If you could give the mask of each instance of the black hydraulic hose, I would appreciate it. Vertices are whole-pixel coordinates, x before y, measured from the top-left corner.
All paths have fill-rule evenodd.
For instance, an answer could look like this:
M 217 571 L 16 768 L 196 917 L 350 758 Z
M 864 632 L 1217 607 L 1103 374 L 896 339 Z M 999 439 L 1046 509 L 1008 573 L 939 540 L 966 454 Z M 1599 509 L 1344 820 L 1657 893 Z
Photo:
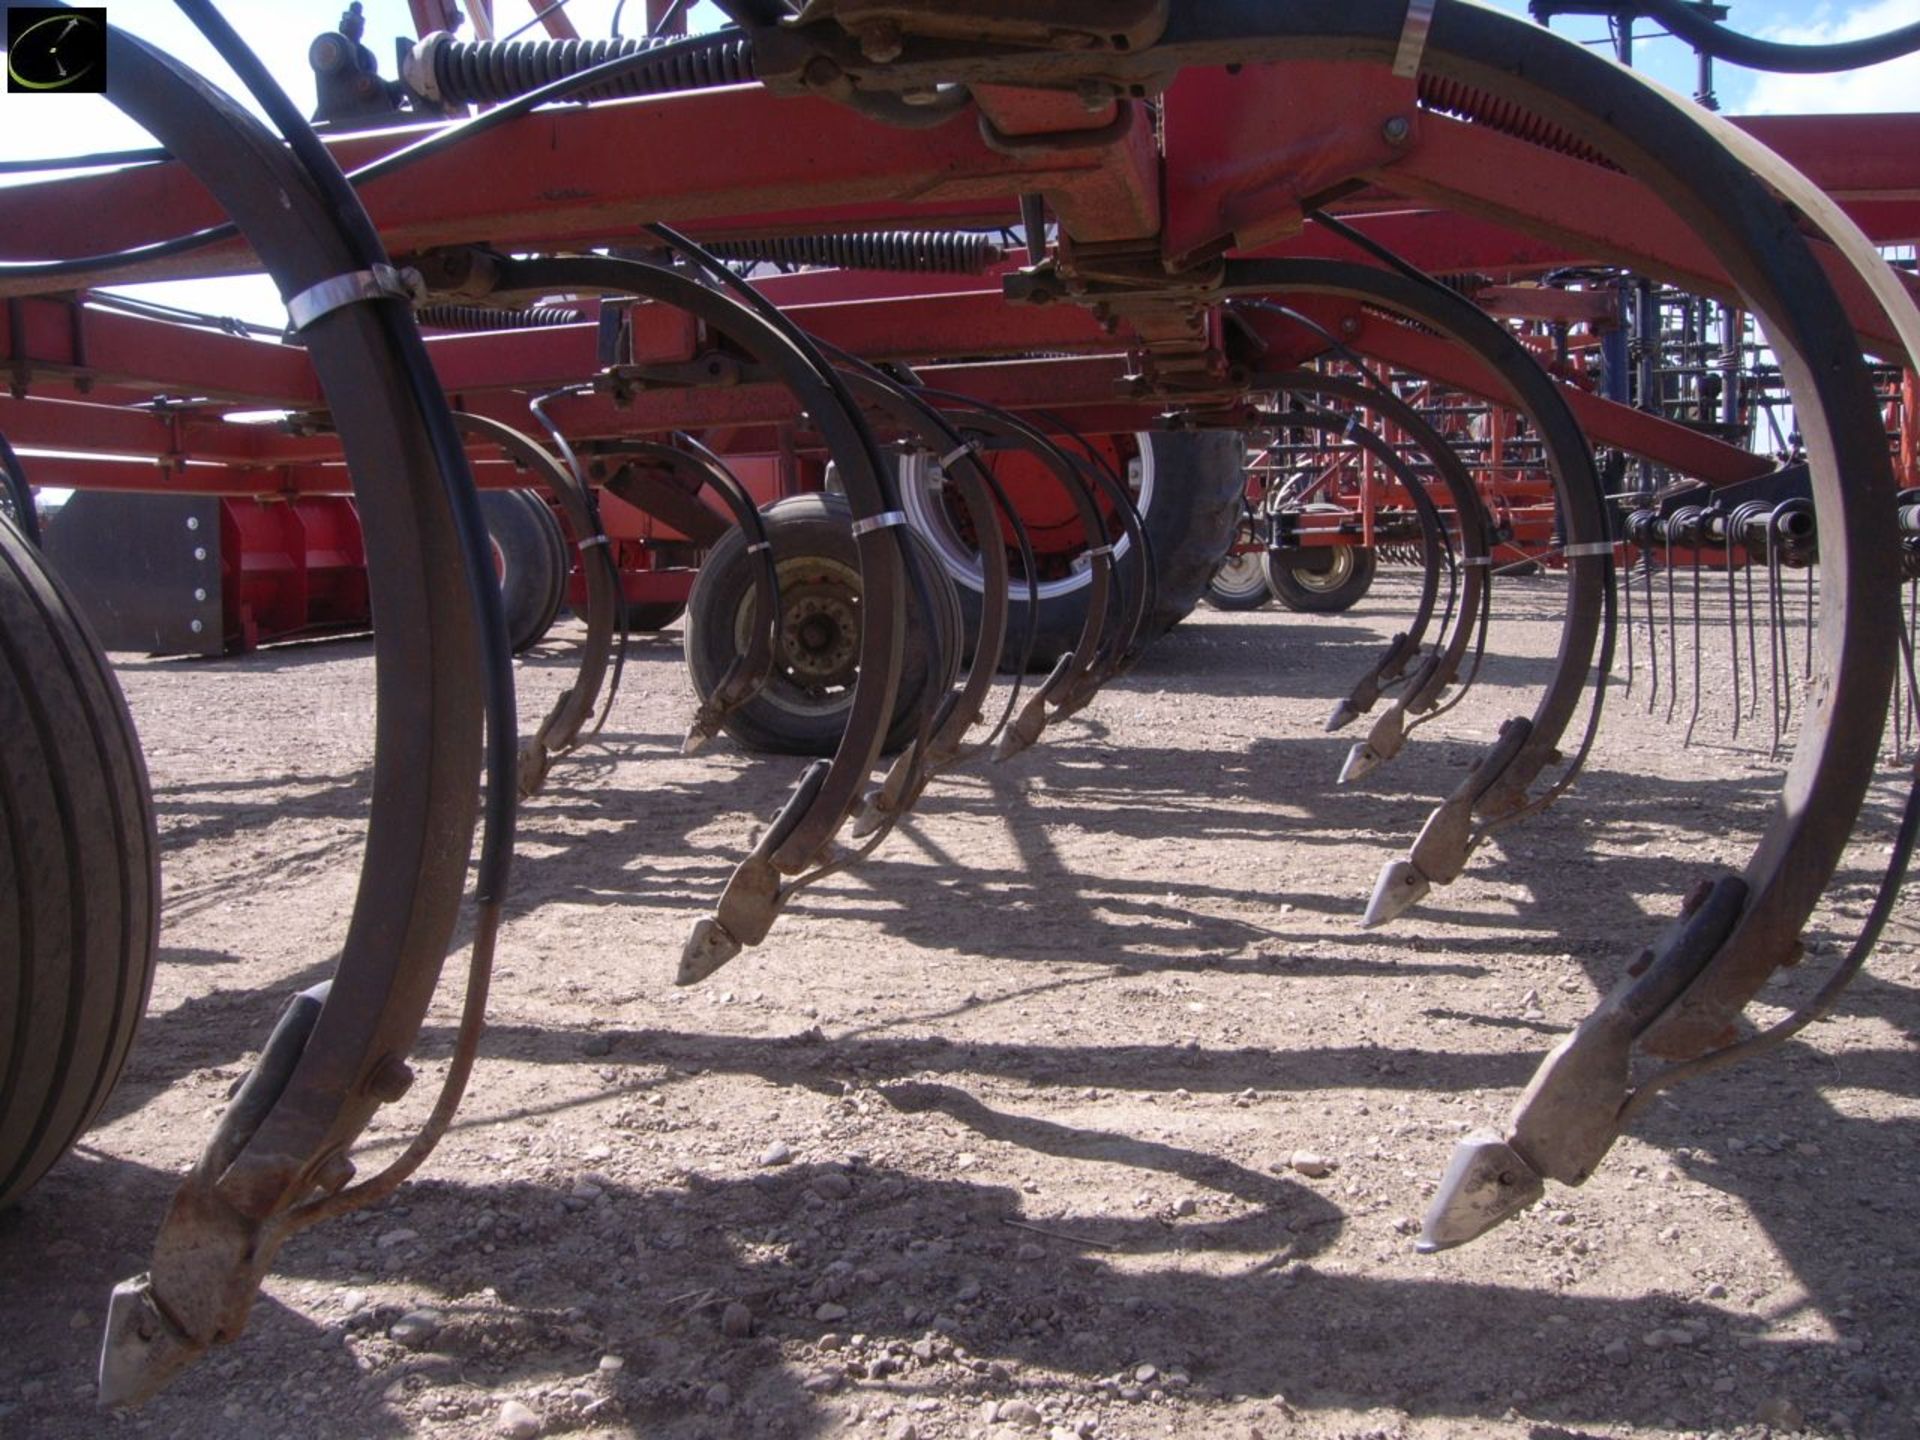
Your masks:
M 694 51 L 714 37 L 700 36 L 620 57 L 557 80 L 460 123 L 444 127 L 418 141 L 361 166 L 346 177 L 356 186 L 387 176 L 527 114 L 541 106 L 566 99 L 595 84 L 616 80 L 630 70 L 671 63 L 675 55 Z M 52 261 L 0 260 L 0 280 L 57 280 L 113 268 L 170 258 L 238 236 L 234 224 L 226 222 L 194 232 L 114 252 Z
M 41 171 L 111 167 L 163 162 L 173 158 L 168 151 L 158 146 L 57 157 L 0 160 L 0 174 L 34 173 Z
M 464 555 L 469 596 L 477 617 L 481 664 L 485 680 L 486 790 L 475 899 L 486 911 L 504 900 L 511 862 L 517 798 L 517 717 L 511 656 L 501 591 L 493 572 L 490 540 L 462 442 L 406 302 L 394 299 L 372 305 L 400 358 L 422 416 Z M 390 264 L 385 248 L 353 188 L 305 118 L 261 62 L 209 0 L 175 0 L 264 108 L 327 206 L 351 250 L 366 267 Z
M 0 434 L 0 470 L 4 475 L 7 492 L 12 503 L 16 527 L 29 542 L 38 549 L 42 546 L 42 533 L 32 488 L 14 450 L 4 436 Z
M 1745 68 L 1778 73 L 1811 74 L 1840 72 L 1879 64 L 1920 51 L 1920 21 L 1872 37 L 1827 44 L 1794 44 L 1762 40 L 1724 27 L 1682 0 L 1633 0 L 1633 9 L 1662 23 L 1675 35 L 1710 57 Z

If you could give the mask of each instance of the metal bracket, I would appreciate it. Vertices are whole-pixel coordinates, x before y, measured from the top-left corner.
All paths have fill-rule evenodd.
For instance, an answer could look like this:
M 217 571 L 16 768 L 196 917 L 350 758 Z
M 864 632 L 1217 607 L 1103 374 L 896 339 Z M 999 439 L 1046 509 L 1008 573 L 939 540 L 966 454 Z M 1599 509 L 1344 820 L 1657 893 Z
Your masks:
M 397 299 L 411 304 L 424 295 L 424 285 L 418 273 L 383 264 L 377 264 L 369 269 L 345 273 L 320 281 L 286 300 L 290 330 L 301 333 L 322 317 L 350 304 L 387 299 Z
M 1422 64 L 1437 0 L 1409 0 L 1406 18 L 1393 67 L 1395 78 L 1412 79 L 1417 77 Z

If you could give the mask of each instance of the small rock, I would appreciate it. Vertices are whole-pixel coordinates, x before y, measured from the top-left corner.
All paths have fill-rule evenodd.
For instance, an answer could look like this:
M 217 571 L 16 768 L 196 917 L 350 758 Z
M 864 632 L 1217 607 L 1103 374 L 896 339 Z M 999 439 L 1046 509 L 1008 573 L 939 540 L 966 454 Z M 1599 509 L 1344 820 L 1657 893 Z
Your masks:
M 598 1369 L 603 1373 L 611 1374 L 619 1372 L 624 1368 L 625 1362 L 623 1358 L 617 1355 L 608 1354 L 601 1357 L 598 1363 Z
M 1189 1217 L 1195 1214 L 1197 1209 L 1197 1202 L 1191 1197 L 1182 1197 L 1176 1204 L 1174 1208 L 1175 1215 L 1179 1217 Z
M 982 1291 L 981 1283 L 976 1277 L 964 1277 L 954 1293 L 954 1300 L 959 1303 L 965 1303 L 978 1298 Z
M 582 1041 L 580 1048 L 582 1053 L 589 1057 L 604 1057 L 610 1054 L 613 1048 L 613 1038 L 610 1034 L 600 1033 L 589 1036 Z
M 1780 1430 L 1797 1431 L 1804 1429 L 1806 1424 L 1806 1416 L 1799 1406 L 1788 1397 L 1778 1396 L 1763 1403 L 1755 1414 L 1759 1422 Z
M 817 1347 L 821 1350 L 830 1352 L 839 1350 L 845 1343 L 844 1338 L 837 1332 L 828 1331 L 823 1333 L 816 1342 Z
M 1015 1257 L 1017 1261 L 1025 1263 L 1036 1262 L 1045 1258 L 1046 1252 L 1043 1246 L 1031 1242 L 1021 1244 L 1017 1249 Z
M 541 1431 L 541 1421 L 538 1415 L 526 1405 L 518 1401 L 508 1400 L 502 1404 L 495 1423 L 496 1432 L 513 1440 L 531 1440 Z
M 729 1386 L 723 1383 L 716 1383 L 708 1388 L 705 1395 L 705 1402 L 710 1409 L 723 1410 L 732 1404 L 732 1394 Z
M 766 1167 L 780 1166 L 789 1163 L 793 1157 L 793 1153 L 789 1145 L 782 1141 L 775 1141 L 762 1152 L 759 1158 L 759 1165 Z
M 887 1432 L 887 1440 L 920 1440 L 920 1433 L 917 1427 L 912 1421 L 903 1419 L 894 1424 Z
M 351 1315 L 365 1307 L 368 1298 L 363 1291 L 356 1289 L 349 1289 L 340 1296 L 340 1306 L 343 1313 Z
M 1625 1366 L 1631 1363 L 1631 1348 L 1625 1340 L 1615 1340 L 1606 1346 L 1603 1352 L 1604 1356 L 1608 1361 L 1617 1366 Z
M 1337 1167 L 1336 1162 L 1329 1158 L 1307 1150 L 1297 1150 L 1291 1156 L 1288 1163 L 1293 1170 L 1310 1178 L 1323 1178 L 1331 1174 Z
M 1134 1378 L 1137 1383 L 1144 1385 L 1150 1384 L 1158 1378 L 1159 1372 L 1156 1366 L 1149 1363 L 1142 1363 L 1134 1370 Z
M 375 1243 L 378 1249 L 387 1250 L 417 1240 L 419 1236 L 416 1230 L 402 1228 L 386 1232 L 378 1237 Z
M 832 1322 L 845 1319 L 849 1313 L 847 1307 L 838 1303 L 828 1302 L 819 1306 L 815 1313 L 815 1320 L 823 1322 Z
M 752 1335 L 754 1321 L 752 1311 L 745 1304 L 736 1301 L 730 1303 L 723 1309 L 720 1322 L 722 1333 L 729 1338 L 740 1339 Z
M 1017 1398 L 999 1403 L 997 1419 L 1002 1423 L 1010 1423 L 1025 1428 L 1036 1427 L 1041 1424 L 1043 1418 L 1037 1408 L 1026 1400 Z
M 854 1188 L 851 1179 L 840 1171 L 825 1171 L 813 1178 L 810 1187 L 824 1198 L 835 1200 L 843 1200 L 851 1196 Z
M 1727 1287 L 1723 1284 L 1717 1282 L 1710 1284 L 1706 1289 L 1704 1297 L 1711 1301 L 1725 1300 L 1728 1296 Z
M 829 1393 L 837 1389 L 842 1381 L 842 1375 L 830 1372 L 821 1372 L 808 1376 L 802 1383 L 802 1388 L 810 1393 L 819 1394 Z
M 438 1334 L 443 1324 L 443 1318 L 439 1312 L 428 1309 L 421 1309 L 405 1313 L 387 1329 L 389 1338 L 410 1349 L 422 1348 L 431 1342 Z

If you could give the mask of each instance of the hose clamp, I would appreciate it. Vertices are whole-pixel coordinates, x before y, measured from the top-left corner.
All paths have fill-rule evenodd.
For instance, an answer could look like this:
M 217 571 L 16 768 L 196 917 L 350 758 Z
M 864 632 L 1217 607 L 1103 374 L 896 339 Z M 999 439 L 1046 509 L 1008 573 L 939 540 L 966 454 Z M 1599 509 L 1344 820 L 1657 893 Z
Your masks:
M 600 546 L 611 546 L 611 540 L 609 536 L 603 533 L 581 540 L 577 544 L 577 549 L 584 552 L 591 547 Z
M 1408 0 L 1407 12 L 1392 72 L 1397 79 L 1415 79 L 1421 68 L 1436 5 L 1436 0 Z
M 851 527 L 852 533 L 856 539 L 881 529 L 907 525 L 908 516 L 903 511 L 888 511 L 878 515 L 854 521 Z
M 1570 559 L 1610 556 L 1615 552 L 1615 542 L 1609 540 L 1566 545 L 1562 550 L 1563 556 Z
M 745 554 L 751 555 L 771 551 L 773 547 L 769 541 L 757 541 L 749 544 L 746 548 Z
M 1113 556 L 1116 548 L 1110 543 L 1096 547 L 1090 547 L 1083 553 L 1090 558 L 1100 556 Z
M 1494 563 L 1494 558 L 1490 555 L 1466 556 L 1460 562 L 1464 567 L 1475 568 L 1490 568 Z
M 948 454 L 940 458 L 938 464 L 942 471 L 949 470 L 957 461 L 967 457 L 976 457 L 980 454 L 981 448 L 978 442 L 969 440 L 964 442 Z
M 418 275 L 387 264 L 377 264 L 369 269 L 344 273 L 321 281 L 289 298 L 286 305 L 291 331 L 302 332 L 320 318 L 348 305 L 374 300 L 393 299 L 413 303 Z

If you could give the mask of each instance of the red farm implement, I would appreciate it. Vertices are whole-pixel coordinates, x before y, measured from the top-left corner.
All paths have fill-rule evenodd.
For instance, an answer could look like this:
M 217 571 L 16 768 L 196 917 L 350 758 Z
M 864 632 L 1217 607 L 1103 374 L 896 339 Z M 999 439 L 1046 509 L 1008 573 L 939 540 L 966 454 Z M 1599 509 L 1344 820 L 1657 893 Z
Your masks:
M 1902 592 L 1913 558 L 1915 278 L 1880 252 L 1920 240 L 1920 114 L 1725 122 L 1544 29 L 1454 0 L 1241 1 L 725 0 L 726 28 L 614 42 L 483 41 L 448 34 L 451 6 L 423 0 L 399 83 L 374 74 L 354 20 L 313 47 L 326 125 L 315 131 L 204 0 L 181 0 L 264 108 L 270 128 L 133 34 L 107 35 L 108 93 L 160 146 L 104 172 L 41 180 L 0 200 L 0 342 L 13 380 L 0 423 L 34 485 L 161 496 L 167 590 L 93 583 L 151 548 L 122 521 L 87 528 L 88 493 L 50 527 L 88 606 L 147 604 L 190 622 L 152 648 L 206 649 L 372 619 L 382 698 L 365 872 L 335 978 L 293 1000 L 167 1214 L 150 1271 L 116 1292 L 101 1368 L 104 1399 L 133 1401 L 243 1326 L 260 1280 L 289 1234 L 389 1195 L 424 1159 L 459 1104 L 478 1038 L 517 802 L 546 786 L 598 707 L 622 629 L 685 620 L 693 750 L 719 736 L 814 759 L 687 940 L 678 978 L 692 984 L 764 939 L 794 893 L 867 855 L 947 769 L 1032 747 L 1189 611 L 1236 542 L 1314 608 L 1333 608 L 1377 554 L 1420 566 L 1414 613 L 1333 708 L 1334 729 L 1373 717 L 1342 778 L 1371 775 L 1472 687 L 1502 571 L 1544 564 L 1563 603 L 1556 660 L 1377 885 L 1365 923 L 1383 925 L 1460 876 L 1487 840 L 1549 807 L 1580 773 L 1636 603 L 1677 578 L 1814 576 L 1799 713 L 1782 800 L 1744 866 L 1695 889 L 1582 1028 L 1546 1058 L 1504 1133 L 1463 1144 L 1426 1220 L 1426 1245 L 1458 1245 L 1596 1167 L 1653 1093 L 1783 1039 L 1814 1013 L 1741 1041 L 1731 1027 L 1799 941 L 1860 814 L 1903 661 Z M 48 825 L 109 816 L 46 866 L 16 970 L 81 996 L 72 1044 L 18 1057 L 40 1086 L 0 1119 L 0 1198 L 23 1191 L 74 1140 L 124 1060 L 152 961 L 156 893 L 138 752 L 106 671 L 27 542 L 6 531 L 11 694 L 39 696 L 34 767 L 87 802 L 33 790 Z M 356 1175 L 355 1139 L 411 1082 L 408 1059 L 460 918 L 473 830 L 481 829 L 467 1008 L 442 1094 L 420 1139 L 374 1176 Z M 289 325 L 266 335 L 100 293 L 101 286 L 259 271 L 277 283 Z M 538 639 L 565 598 L 586 622 L 577 682 L 529 737 L 517 738 L 510 649 Z M 1681 0 L 1637 0 L 1711 55 L 1774 62 Z M 1885 914 L 1913 839 L 1910 814 L 1860 954 Z M 1814 63 L 1858 63 L 1920 43 L 1902 32 Z

